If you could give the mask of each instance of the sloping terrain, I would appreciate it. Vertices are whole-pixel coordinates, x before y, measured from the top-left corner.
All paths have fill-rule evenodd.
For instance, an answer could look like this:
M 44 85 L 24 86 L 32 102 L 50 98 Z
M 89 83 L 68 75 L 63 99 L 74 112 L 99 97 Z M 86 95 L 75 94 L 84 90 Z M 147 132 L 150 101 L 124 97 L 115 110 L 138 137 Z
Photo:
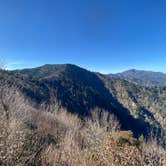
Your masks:
M 108 76 L 115 78 L 119 78 L 124 79 L 137 85 L 145 86 L 149 87 L 158 86 L 166 86 L 166 74 L 159 72 L 147 71 L 131 69 L 132 70 L 125 71 L 121 73 L 113 74 L 109 74 Z
M 156 123 L 164 129 L 166 129 L 166 119 L 165 121 L 166 113 L 166 87 L 144 87 L 133 84 L 121 79 L 111 78 L 105 77 L 101 75 L 100 74 L 101 79 L 103 79 L 105 83 L 107 88 L 109 89 L 111 94 L 126 108 L 129 110 L 133 117 L 145 120 L 146 121 L 153 125 Z
M 148 135 L 150 129 L 158 130 L 159 132 L 165 129 L 165 114 L 166 88 L 143 88 L 135 85 L 126 81 L 120 79 L 110 78 L 106 76 L 94 73 L 81 68 L 74 65 L 66 64 L 64 65 L 45 65 L 41 67 L 32 69 L 28 69 L 12 71 L 1 71 L 0 78 L 1 83 L 5 81 L 9 84 L 17 86 L 30 102 L 38 108 L 42 106 L 49 108 L 54 107 L 58 108 L 63 107 L 68 111 L 75 114 L 78 114 L 81 119 L 84 119 L 86 117 L 91 117 L 91 114 L 95 108 L 99 108 L 101 112 L 106 111 L 114 114 L 120 122 L 122 129 L 127 130 L 131 130 L 134 132 L 135 136 L 139 136 L 141 134 Z

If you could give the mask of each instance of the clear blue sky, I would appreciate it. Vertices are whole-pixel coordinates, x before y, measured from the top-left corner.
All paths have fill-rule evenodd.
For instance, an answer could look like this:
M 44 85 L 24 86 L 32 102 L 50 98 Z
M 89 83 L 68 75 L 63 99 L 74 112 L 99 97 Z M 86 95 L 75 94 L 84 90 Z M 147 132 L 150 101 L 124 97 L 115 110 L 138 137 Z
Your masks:
M 166 72 L 166 0 L 0 0 L 0 58 L 6 61 L 9 69 L 20 68 L 33 67 L 48 63 L 54 64 L 65 63 L 72 63 L 89 69 L 106 73 L 120 71 L 132 68 L 142 69 Z

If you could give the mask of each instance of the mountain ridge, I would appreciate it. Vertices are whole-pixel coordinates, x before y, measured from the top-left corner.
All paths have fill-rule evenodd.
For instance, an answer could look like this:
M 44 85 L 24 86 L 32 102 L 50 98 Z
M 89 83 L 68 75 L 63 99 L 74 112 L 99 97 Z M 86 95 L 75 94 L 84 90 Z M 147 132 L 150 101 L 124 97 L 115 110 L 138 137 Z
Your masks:
M 151 86 L 149 87 L 156 86 L 166 86 L 166 74 L 161 72 L 147 71 L 143 70 L 131 69 L 130 70 L 126 70 L 126 71 L 114 74 L 108 74 L 109 77 L 118 78 L 124 79 L 137 85 L 146 86 Z
M 136 136 L 142 134 L 147 135 L 151 127 L 157 128 L 162 130 L 165 124 L 162 124 L 159 120 L 166 116 L 157 111 L 157 116 L 155 115 L 156 111 L 151 108 L 149 109 L 150 104 L 148 103 L 154 102 L 153 99 L 154 95 L 151 88 L 143 90 L 139 87 L 122 79 L 114 78 L 110 78 L 102 74 L 91 72 L 75 65 L 67 64 L 62 65 L 45 65 L 37 68 L 9 71 L 2 72 L 1 77 L 1 81 L 8 80 L 11 84 L 15 82 L 25 96 L 35 103 L 39 105 L 53 106 L 63 106 L 68 111 L 72 113 L 77 113 L 80 117 L 90 116 L 91 112 L 97 107 L 102 111 L 108 111 L 113 114 L 117 117 L 121 124 L 123 129 L 128 130 L 132 130 Z M 160 108 L 164 113 L 164 103 L 166 96 L 162 95 L 162 99 L 159 95 L 159 89 L 154 89 L 157 93 L 157 98 L 162 101 L 161 106 L 156 104 L 156 108 Z M 144 97 L 148 98 L 147 104 L 142 102 Z M 146 96 L 142 95 L 145 92 L 149 94 Z M 139 96 L 141 96 L 141 103 L 139 100 Z

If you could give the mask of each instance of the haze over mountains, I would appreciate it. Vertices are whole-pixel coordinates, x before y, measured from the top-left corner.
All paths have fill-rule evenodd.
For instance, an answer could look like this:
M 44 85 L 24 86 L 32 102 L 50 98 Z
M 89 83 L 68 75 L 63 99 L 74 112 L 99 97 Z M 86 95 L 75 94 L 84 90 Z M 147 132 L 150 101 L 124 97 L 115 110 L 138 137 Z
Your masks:
M 113 74 L 107 74 L 111 77 L 124 79 L 137 85 L 148 86 L 166 86 L 166 74 L 165 74 L 161 72 L 146 71 L 142 70 L 130 69 L 132 70 L 128 70 L 121 73 Z
M 81 118 L 90 117 L 94 109 L 98 107 L 101 111 L 101 114 L 106 111 L 116 116 L 124 130 L 132 130 L 136 136 L 143 134 L 147 136 L 150 129 L 154 129 L 164 133 L 166 126 L 166 120 L 165 122 L 166 114 L 166 86 L 151 87 L 153 85 L 164 85 L 165 75 L 160 73 L 156 73 L 131 70 L 120 74 L 108 76 L 102 74 L 91 72 L 75 65 L 67 64 L 62 65 L 45 65 L 37 68 L 9 71 L 0 71 L 0 82 L 6 82 L 9 84 L 13 84 L 21 90 L 21 91 L 31 103 L 37 107 L 44 106 L 48 108 L 50 107 L 54 107 L 58 108 L 63 107 L 68 111 L 77 115 Z M 143 85 L 144 84 L 150 87 L 141 87 L 135 84 Z

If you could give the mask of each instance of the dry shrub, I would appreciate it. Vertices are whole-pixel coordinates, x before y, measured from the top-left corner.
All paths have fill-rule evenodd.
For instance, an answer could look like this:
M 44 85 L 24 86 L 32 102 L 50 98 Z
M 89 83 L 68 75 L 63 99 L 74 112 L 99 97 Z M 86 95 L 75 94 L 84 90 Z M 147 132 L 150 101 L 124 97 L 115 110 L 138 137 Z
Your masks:
M 119 122 L 115 116 L 109 111 L 103 109 L 97 108 L 95 108 L 95 109 L 91 111 L 91 119 L 90 119 L 93 123 L 97 123 L 100 127 L 101 128 L 105 131 L 110 133 L 120 130 L 120 126 Z
M 129 138 L 132 137 L 131 132 L 116 132 L 111 135 L 107 133 L 106 133 L 102 143 L 100 146 L 91 151 L 87 150 L 86 154 L 86 165 L 90 165 L 94 166 L 98 165 L 107 166 L 122 166 L 120 165 L 127 166 L 129 165 L 138 166 L 139 164 L 138 160 L 137 162 L 137 157 L 139 153 L 139 149 L 136 148 L 135 145 L 132 145 L 133 143 L 134 138 Z M 122 138 L 125 140 L 130 139 L 128 141 L 124 141 L 123 144 L 119 144 L 119 141 L 123 139 Z M 130 142 L 131 140 L 131 144 Z M 135 158 L 134 156 L 135 154 Z
M 15 118 L 25 122 L 30 120 L 33 119 L 34 114 L 36 110 L 32 107 L 30 105 L 28 102 L 20 92 L 19 89 L 13 86 L 10 86 L 7 84 L 0 83 L 0 116 L 3 117 L 8 120 L 11 118 Z
M 34 158 L 33 156 L 38 150 L 40 142 L 40 139 L 38 138 L 38 134 L 30 128 L 33 123 L 36 112 L 34 108 L 31 107 L 21 94 L 18 89 L 14 88 L 14 86 L 10 86 L 7 84 L 0 84 L 0 164 L 11 166 L 15 165 L 22 166 L 26 165 L 26 162 L 29 162 L 29 159 Z
M 155 138 L 153 139 L 151 139 L 146 142 L 145 142 L 141 145 L 142 153 L 142 160 L 140 161 L 142 164 L 146 163 L 146 165 L 151 166 L 151 165 L 158 166 L 165 166 L 163 165 L 165 158 L 166 160 L 166 150 L 157 142 Z
M 63 110 L 64 111 L 59 111 L 54 113 L 54 114 L 44 112 L 44 114 L 49 114 L 50 118 L 49 116 L 49 120 L 44 120 L 46 121 L 44 123 L 49 121 L 49 124 L 52 125 L 53 129 L 50 134 L 53 134 L 53 137 L 56 137 L 56 144 L 52 144 L 52 143 L 48 146 L 43 154 L 42 159 L 42 165 L 52 165 L 50 166 L 57 165 L 74 165 L 80 154 L 83 142 L 82 133 L 80 132 L 82 126 L 78 117 L 70 114 L 66 112 Z M 52 121 L 54 121 L 54 123 L 50 123 L 51 122 L 50 120 L 52 118 Z M 47 122 L 47 129 L 50 128 Z M 48 116 L 44 116 L 44 118 L 48 118 Z M 44 128 L 46 127 L 42 127 L 42 129 Z
M 116 132 L 111 134 L 106 134 L 104 139 L 100 146 L 92 150 L 88 149 L 86 149 L 85 153 L 85 157 L 84 161 L 86 161 L 86 165 L 89 166 L 89 165 L 94 166 L 98 165 L 107 166 L 122 166 L 120 165 L 127 166 L 165 166 L 163 165 L 165 161 L 166 153 L 165 149 L 164 149 L 155 142 L 144 142 L 144 143 L 140 145 L 137 140 L 133 137 L 131 132 L 129 131 L 122 131 L 120 132 Z
M 62 125 L 63 125 L 66 130 L 65 131 L 62 135 L 59 132 L 60 137 L 58 142 L 58 146 L 54 146 L 53 144 L 49 145 L 45 151 L 42 158 L 42 164 L 44 165 L 48 165 L 52 166 L 57 165 L 70 165 L 74 166 L 83 165 L 87 165 L 86 162 L 86 157 L 84 156 L 88 156 L 84 152 L 93 148 L 97 148 L 101 143 L 103 141 L 103 137 L 107 131 L 109 133 L 113 132 L 110 130 L 108 131 L 108 123 L 109 125 L 115 128 L 112 130 L 115 130 L 119 128 L 118 123 L 115 117 L 114 117 L 110 114 L 106 113 L 105 115 L 103 112 L 102 118 L 99 119 L 99 117 L 95 119 L 82 122 L 80 120 L 77 116 L 72 115 L 63 110 L 61 111 L 55 111 L 54 114 L 46 113 L 43 114 L 49 114 L 52 116 L 55 121 Z M 104 118 L 111 120 L 104 124 Z M 56 128 L 60 130 L 61 133 L 64 129 Z M 47 120 L 42 120 L 42 122 L 44 121 L 48 124 Z M 49 125 L 51 121 L 52 120 L 49 120 Z M 45 119 L 48 116 L 44 116 Z M 46 127 L 41 127 L 44 128 Z
M 14 119 L 10 118 L 10 122 L 8 123 L 1 119 L 0 128 L 1 137 L 0 144 L 1 148 L 0 149 L 0 160 L 4 165 L 11 166 L 16 165 L 21 166 L 25 165 L 26 161 L 32 156 L 34 152 L 33 151 L 35 147 L 36 143 L 40 140 L 35 140 L 35 135 L 23 122 L 13 118 Z
M 95 148 L 95 147 L 100 145 L 101 144 L 103 140 L 103 136 L 104 136 L 106 132 L 110 134 L 111 133 L 119 130 L 120 129 L 120 125 L 117 119 L 114 115 L 109 112 L 108 111 L 97 108 L 96 108 L 92 111 L 91 112 L 91 118 L 86 121 L 83 131 L 82 130 L 84 137 L 84 146 L 87 148 Z
M 0 165 L 11 166 L 15 165 L 20 166 L 27 166 L 31 165 L 36 166 L 111 166 L 162 166 L 165 161 L 165 149 L 158 145 L 155 140 L 151 139 L 150 141 L 139 144 L 130 131 L 117 132 L 120 128 L 119 124 L 116 118 L 107 111 L 96 108 L 92 113 L 91 119 L 87 119 L 86 121 L 82 122 L 76 115 L 72 115 L 68 113 L 63 109 L 56 111 L 49 112 L 43 111 L 37 111 L 28 104 L 18 90 L 3 84 L 0 89 Z

